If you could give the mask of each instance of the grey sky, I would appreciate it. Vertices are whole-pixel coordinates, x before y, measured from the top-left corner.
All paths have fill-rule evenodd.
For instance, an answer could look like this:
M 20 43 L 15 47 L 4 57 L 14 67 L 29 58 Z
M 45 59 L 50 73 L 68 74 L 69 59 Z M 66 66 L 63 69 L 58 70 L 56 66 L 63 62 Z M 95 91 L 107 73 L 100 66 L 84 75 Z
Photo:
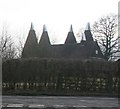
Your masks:
M 85 28 L 87 22 L 90 22 L 92 26 L 94 21 L 98 20 L 100 17 L 108 14 L 113 13 L 117 14 L 118 8 L 118 1 L 120 0 L 0 0 L 0 27 L 2 30 L 3 25 L 7 25 L 7 28 L 10 33 L 13 37 L 21 37 L 25 39 L 26 39 L 28 32 L 30 28 L 31 22 L 33 22 L 34 28 L 36 31 L 37 36 L 40 38 L 42 31 L 43 26 L 45 23 L 51 40 L 53 40 L 56 36 L 56 42 L 59 43 L 63 43 L 66 37 L 69 30 L 71 23 L 73 26 L 73 30 L 75 34 L 75 37 L 81 28 Z

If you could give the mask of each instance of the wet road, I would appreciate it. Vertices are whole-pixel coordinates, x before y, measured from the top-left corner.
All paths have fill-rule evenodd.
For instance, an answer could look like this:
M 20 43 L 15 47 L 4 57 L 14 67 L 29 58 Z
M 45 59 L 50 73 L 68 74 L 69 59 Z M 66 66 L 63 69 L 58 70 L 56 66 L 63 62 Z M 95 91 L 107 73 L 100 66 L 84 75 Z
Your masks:
M 118 107 L 118 98 L 102 97 L 74 97 L 70 96 L 72 97 L 62 96 L 3 96 L 2 99 L 2 104 L 4 108 L 4 106 L 11 107 L 16 107 L 14 106 L 19 107 L 25 106 L 32 107 L 52 107 L 50 106 L 57 107 L 66 107 L 64 106 L 73 107 Z

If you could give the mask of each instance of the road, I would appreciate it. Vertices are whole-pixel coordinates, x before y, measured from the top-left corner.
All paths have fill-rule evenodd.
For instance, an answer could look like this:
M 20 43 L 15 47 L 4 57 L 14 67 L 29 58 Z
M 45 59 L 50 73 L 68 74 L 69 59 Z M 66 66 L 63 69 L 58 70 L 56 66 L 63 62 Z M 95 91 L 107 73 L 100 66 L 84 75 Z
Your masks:
M 74 97 L 70 96 L 72 97 L 62 96 L 3 96 L 2 99 L 2 103 L 3 107 L 8 106 L 6 107 L 10 107 L 14 106 L 12 107 L 18 106 L 18 107 L 22 106 L 35 107 L 63 107 L 67 106 L 68 107 L 118 107 L 118 98 L 102 97 Z

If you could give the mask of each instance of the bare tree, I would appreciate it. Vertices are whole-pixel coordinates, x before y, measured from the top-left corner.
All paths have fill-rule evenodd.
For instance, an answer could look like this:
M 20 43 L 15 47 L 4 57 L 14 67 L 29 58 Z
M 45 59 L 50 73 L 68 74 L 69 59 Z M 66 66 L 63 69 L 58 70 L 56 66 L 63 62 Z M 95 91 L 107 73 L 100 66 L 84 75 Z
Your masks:
M 1 55 L 3 60 L 11 59 L 15 58 L 16 55 L 16 51 L 14 43 L 12 40 L 11 34 L 10 36 L 7 32 L 8 31 L 4 29 L 3 28 L 2 33 L 0 37 L 0 47 Z
M 84 28 L 80 28 L 77 34 L 75 35 L 77 36 L 76 39 L 78 43 L 82 42 L 80 41 L 83 40 Z
M 19 36 L 18 41 L 16 48 L 17 56 L 15 57 L 20 58 L 22 57 L 22 53 L 24 46 L 25 39 L 24 38 L 20 38 Z
M 96 21 L 93 25 L 93 33 L 96 39 L 99 43 L 105 59 L 108 60 L 112 59 L 118 51 L 118 44 L 117 29 L 117 25 L 118 27 L 117 22 L 117 15 L 109 15 L 104 17 L 103 17 L 98 20 L 100 21 Z

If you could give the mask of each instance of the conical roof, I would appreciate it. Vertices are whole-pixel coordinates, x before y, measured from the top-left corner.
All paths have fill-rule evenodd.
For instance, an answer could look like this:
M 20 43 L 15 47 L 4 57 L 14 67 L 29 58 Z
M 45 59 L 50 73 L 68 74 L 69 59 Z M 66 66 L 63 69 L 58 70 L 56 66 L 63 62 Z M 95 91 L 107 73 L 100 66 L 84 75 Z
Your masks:
M 78 43 L 76 41 L 76 39 L 74 35 L 72 25 L 70 27 L 70 31 L 68 33 L 67 37 L 65 41 L 65 45 L 66 44 Z
M 37 46 L 38 46 L 36 34 L 34 28 L 33 30 L 33 25 L 31 22 L 31 26 L 29 31 L 28 36 L 23 49 L 22 56 L 23 57 L 35 57 L 37 54 Z
M 50 42 L 48 33 L 45 25 L 43 25 L 43 32 L 41 36 L 41 38 L 39 42 L 40 45 L 50 45 Z
M 90 42 L 93 41 L 93 37 L 92 36 L 90 27 L 90 23 L 87 23 L 86 28 L 84 33 L 85 35 L 86 41 Z

